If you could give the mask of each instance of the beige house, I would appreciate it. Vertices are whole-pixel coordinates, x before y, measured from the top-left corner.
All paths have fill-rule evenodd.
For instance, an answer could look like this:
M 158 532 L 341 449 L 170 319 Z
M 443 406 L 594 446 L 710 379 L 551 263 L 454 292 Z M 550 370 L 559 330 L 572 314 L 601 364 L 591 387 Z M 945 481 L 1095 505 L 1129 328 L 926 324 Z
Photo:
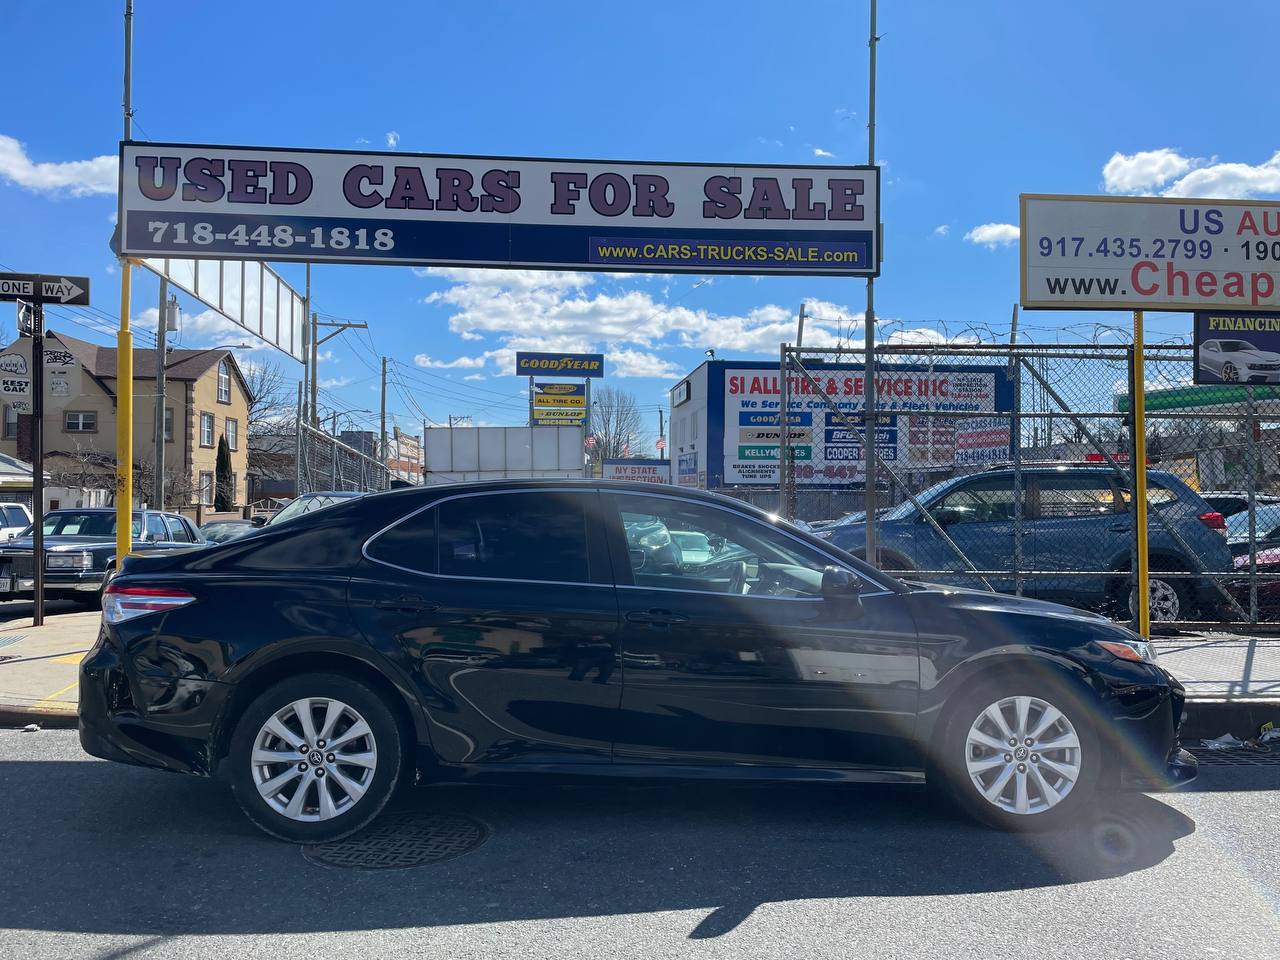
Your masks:
M 224 349 L 170 351 L 165 370 L 165 466 L 167 507 L 214 502 L 216 457 L 219 438 L 225 435 L 231 454 L 231 492 L 234 503 L 243 503 L 247 470 L 249 390 L 233 355 Z M 57 483 L 73 487 L 114 486 L 116 442 L 116 350 L 50 331 L 45 336 L 43 431 L 46 473 Z M 30 461 L 32 452 L 30 377 L 31 339 L 21 338 L 0 350 L 0 401 L 3 405 L 0 452 Z M 135 492 L 138 502 L 152 502 L 154 490 L 156 351 L 135 348 L 133 449 Z

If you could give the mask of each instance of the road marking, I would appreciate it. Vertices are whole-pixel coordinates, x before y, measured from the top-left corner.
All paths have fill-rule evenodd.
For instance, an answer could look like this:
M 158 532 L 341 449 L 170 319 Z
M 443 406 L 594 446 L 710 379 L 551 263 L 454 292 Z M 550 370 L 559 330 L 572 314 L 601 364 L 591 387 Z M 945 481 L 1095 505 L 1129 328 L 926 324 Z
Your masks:
M 70 654 L 53 658 L 53 662 L 70 664 L 75 665 L 79 665 L 87 654 L 87 651 Z
M 57 698 L 67 693 L 78 686 L 78 679 L 59 690 L 41 699 L 36 705 L 38 707 L 56 702 Z

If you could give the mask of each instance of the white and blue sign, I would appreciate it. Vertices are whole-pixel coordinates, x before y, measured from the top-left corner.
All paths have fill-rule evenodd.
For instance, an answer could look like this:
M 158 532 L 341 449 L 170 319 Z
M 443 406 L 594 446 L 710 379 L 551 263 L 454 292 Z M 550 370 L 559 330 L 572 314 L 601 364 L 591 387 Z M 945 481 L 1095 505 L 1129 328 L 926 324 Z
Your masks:
M 872 166 L 755 166 L 616 162 L 122 142 L 119 208 L 119 253 L 139 257 L 267 259 L 336 262 L 745 274 L 812 274 L 873 277 L 879 273 L 879 170 Z
M 739 412 L 739 426 L 778 427 L 779 415 L 778 410 L 766 411 L 749 411 L 745 410 Z M 800 426 L 807 427 L 812 424 L 812 411 L 792 412 L 786 418 L 789 426 Z

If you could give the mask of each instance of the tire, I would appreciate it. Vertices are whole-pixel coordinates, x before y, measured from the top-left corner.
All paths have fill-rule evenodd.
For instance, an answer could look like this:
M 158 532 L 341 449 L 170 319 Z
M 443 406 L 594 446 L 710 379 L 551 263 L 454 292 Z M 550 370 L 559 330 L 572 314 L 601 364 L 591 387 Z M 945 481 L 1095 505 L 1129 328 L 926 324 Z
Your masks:
M 947 708 L 931 769 L 944 778 L 948 792 L 960 807 L 973 818 L 1000 829 L 1018 831 L 1056 828 L 1082 819 L 1092 808 L 1101 778 L 1102 760 L 1098 737 L 1091 723 L 1097 709 L 1088 706 L 1088 695 L 1066 676 L 1038 671 L 1033 675 L 1021 676 L 1011 673 L 960 692 L 956 704 Z M 1064 742 L 1065 746 L 1036 749 L 1039 743 Z M 1035 729 L 1047 718 L 1051 722 L 1045 731 Z M 1019 711 L 1025 709 L 1025 724 L 1019 727 Z M 997 709 L 1006 726 L 1002 729 L 995 718 Z M 1010 737 L 1020 742 L 1010 746 Z
M 1222 367 L 1221 378 L 1222 382 L 1234 383 L 1239 381 L 1240 377 L 1238 368 L 1232 363 L 1228 362 Z
M 1190 582 L 1182 578 L 1160 578 L 1160 571 L 1152 570 L 1149 574 L 1148 581 L 1150 600 L 1150 618 L 1152 622 L 1170 622 L 1189 619 L 1191 612 Z M 1136 593 L 1131 586 L 1127 591 L 1128 597 L 1127 608 L 1131 617 L 1137 618 L 1137 600 Z
M 378 692 L 359 680 L 328 673 L 309 673 L 286 679 L 260 694 L 241 715 L 232 735 L 226 761 L 233 795 L 249 819 L 268 834 L 296 844 L 335 841 L 358 831 L 376 819 L 397 788 L 403 772 L 405 754 L 402 731 L 388 704 Z M 302 701 L 308 702 L 314 744 L 304 734 Z M 255 758 L 269 755 L 279 758 L 255 763 Z M 327 725 L 332 729 L 327 739 L 319 736 Z

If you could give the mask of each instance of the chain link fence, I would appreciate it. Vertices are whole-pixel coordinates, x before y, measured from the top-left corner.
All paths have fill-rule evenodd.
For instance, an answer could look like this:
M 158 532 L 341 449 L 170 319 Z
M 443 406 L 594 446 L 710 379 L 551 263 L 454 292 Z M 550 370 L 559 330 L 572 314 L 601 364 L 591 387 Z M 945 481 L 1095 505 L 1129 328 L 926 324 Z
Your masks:
M 779 510 L 787 516 L 829 521 L 817 528 L 835 544 L 865 557 L 870 543 L 879 567 L 900 576 L 1062 601 L 1128 621 L 1135 611 L 1137 531 L 1133 495 L 1134 432 L 1131 416 L 1135 359 L 1131 345 L 892 344 L 876 348 L 874 406 L 868 409 L 862 350 L 782 347 L 781 365 Z M 1172 622 L 1260 622 L 1280 620 L 1280 388 L 1261 384 L 1194 385 L 1191 347 L 1147 346 L 1143 355 L 1147 435 L 1149 590 L 1152 620 Z M 870 469 L 875 482 L 877 512 L 870 518 L 860 511 Z M 841 502 L 853 511 L 838 519 L 820 517 L 813 507 Z
M 343 443 L 336 438 L 299 420 L 295 430 L 297 485 L 298 494 L 320 491 L 347 491 L 376 492 L 390 489 L 391 473 L 386 464 L 371 456 Z

